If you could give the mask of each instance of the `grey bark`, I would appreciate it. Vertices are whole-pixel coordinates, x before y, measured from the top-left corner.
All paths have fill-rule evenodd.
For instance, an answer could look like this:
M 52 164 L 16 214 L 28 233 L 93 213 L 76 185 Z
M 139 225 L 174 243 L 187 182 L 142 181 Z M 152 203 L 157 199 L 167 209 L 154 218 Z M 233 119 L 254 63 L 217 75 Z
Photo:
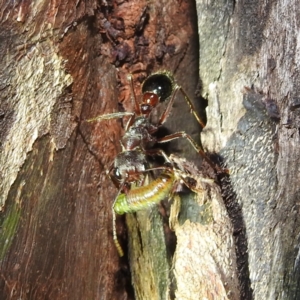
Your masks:
M 203 82 L 203 95 L 208 99 L 207 118 L 208 122 L 202 136 L 205 147 L 220 154 L 230 171 L 230 186 L 227 181 L 225 188 L 226 200 L 235 230 L 236 250 L 240 275 L 240 281 L 243 286 L 243 299 L 299 299 L 299 293 L 299 209 L 299 112 L 298 108 L 299 74 L 299 42 L 297 37 L 299 29 L 299 10 L 297 1 L 240 1 L 236 2 L 226 1 L 197 1 L 200 47 L 200 76 Z

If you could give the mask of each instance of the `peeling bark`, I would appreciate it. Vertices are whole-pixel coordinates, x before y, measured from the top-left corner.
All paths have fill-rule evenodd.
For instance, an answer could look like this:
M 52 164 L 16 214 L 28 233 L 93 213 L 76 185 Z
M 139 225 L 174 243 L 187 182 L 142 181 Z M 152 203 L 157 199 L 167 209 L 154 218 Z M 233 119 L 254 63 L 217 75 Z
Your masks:
M 299 299 L 298 192 L 299 181 L 298 50 L 298 11 L 296 1 L 238 1 L 197 1 L 198 35 L 195 27 L 196 17 L 192 1 L 72 1 L 53 2 L 7 1 L 0 4 L 1 39 L 0 112 L 0 159 L 1 163 L 0 182 L 1 227 L 0 248 L 1 269 L 0 292 L 3 299 L 199 299 Z M 176 195 L 171 211 L 171 227 L 168 226 L 169 208 L 166 202 L 151 210 L 126 216 L 126 227 L 122 218 L 118 218 L 118 233 L 127 256 L 119 260 L 112 238 L 111 207 L 117 191 L 105 173 L 120 150 L 119 142 L 123 129 L 120 120 L 86 123 L 87 119 L 122 109 L 132 111 L 131 97 L 126 75 L 132 73 L 137 97 L 141 94 L 141 82 L 151 73 L 158 70 L 170 70 L 200 111 L 207 104 L 207 124 L 202 135 L 203 145 L 230 170 L 229 176 L 214 177 L 214 181 L 201 182 L 200 178 L 211 178 L 211 171 L 203 165 L 200 173 L 193 167 L 192 173 L 197 175 L 201 188 L 198 193 L 182 194 L 180 206 Z M 200 130 L 183 98 L 179 94 L 171 115 L 165 125 L 167 132 L 185 130 L 197 140 Z M 188 166 L 201 165 L 201 160 L 186 140 L 173 143 L 165 150 L 186 159 Z M 199 63 L 202 98 L 196 97 Z

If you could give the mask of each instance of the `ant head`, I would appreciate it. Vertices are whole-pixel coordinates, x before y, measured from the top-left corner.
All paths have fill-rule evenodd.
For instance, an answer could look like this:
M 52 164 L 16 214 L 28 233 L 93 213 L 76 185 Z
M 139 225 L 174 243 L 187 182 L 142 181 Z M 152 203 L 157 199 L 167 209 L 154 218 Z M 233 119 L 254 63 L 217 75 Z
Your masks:
M 143 151 L 137 150 L 131 150 L 129 151 L 124 151 L 118 154 L 114 162 L 114 167 L 112 170 L 112 174 L 115 179 L 120 182 L 120 181 L 124 180 L 127 182 L 139 181 L 141 177 L 144 177 L 144 173 L 147 168 L 148 170 L 148 163 L 145 155 Z
M 142 92 L 144 96 L 144 102 L 145 100 L 145 95 L 147 94 L 156 95 L 158 99 L 157 98 L 157 102 L 155 105 L 159 102 L 163 102 L 164 101 L 169 97 L 170 97 L 173 91 L 174 87 L 174 81 L 171 75 L 167 72 L 164 72 L 160 73 L 156 73 L 151 75 L 144 80 L 142 87 Z

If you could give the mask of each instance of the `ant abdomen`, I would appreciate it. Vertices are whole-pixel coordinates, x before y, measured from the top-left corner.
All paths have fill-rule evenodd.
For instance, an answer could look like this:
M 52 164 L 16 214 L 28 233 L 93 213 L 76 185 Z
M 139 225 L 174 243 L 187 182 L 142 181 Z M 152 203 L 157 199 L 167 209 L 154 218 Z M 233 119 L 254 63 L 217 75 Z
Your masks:
M 155 94 L 159 97 L 159 101 L 162 102 L 164 101 L 172 95 L 174 88 L 174 80 L 170 73 L 164 72 L 160 73 L 157 73 L 153 74 L 146 78 L 142 85 L 142 93 L 144 94 L 148 92 L 151 93 Z

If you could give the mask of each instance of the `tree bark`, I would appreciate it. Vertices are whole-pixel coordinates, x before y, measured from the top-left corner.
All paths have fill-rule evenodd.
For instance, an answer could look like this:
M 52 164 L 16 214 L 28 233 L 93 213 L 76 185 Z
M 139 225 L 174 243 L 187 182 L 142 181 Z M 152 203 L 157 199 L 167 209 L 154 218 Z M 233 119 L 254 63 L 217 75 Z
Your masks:
M 242 299 L 299 299 L 299 240 L 299 222 L 297 216 L 299 212 L 299 113 L 298 109 L 299 71 L 298 46 L 297 33 L 299 29 L 299 9 L 296 1 L 240 1 L 236 2 L 224 1 L 197 1 L 198 19 L 200 43 L 200 76 L 203 82 L 203 96 L 208 99 L 207 118 L 208 122 L 202 136 L 204 145 L 209 151 L 219 153 L 230 171 L 230 182 L 226 181 L 223 186 L 224 198 L 233 225 L 240 284 L 242 292 Z
M 0 51 L 1 55 L 0 158 L 1 233 L 0 242 L 1 265 L 0 294 L 4 299 L 225 299 L 299 299 L 299 226 L 298 222 L 299 152 L 298 46 L 299 12 L 296 1 L 208 1 L 197 0 L 196 5 L 191 1 L 67 1 L 59 2 L 8 1 L 0 3 L 1 39 Z M 170 211 L 166 202 L 153 209 L 126 215 L 126 227 L 123 218 L 118 218 L 118 234 L 127 255 L 119 259 L 112 238 L 111 208 L 117 191 L 105 173 L 120 150 L 119 141 L 123 133 L 122 124 L 119 120 L 87 123 L 87 119 L 122 109 L 132 111 L 131 97 L 126 75 L 132 74 L 137 95 L 141 95 L 140 84 L 149 74 L 158 70 L 167 70 L 173 73 L 178 84 L 182 86 L 200 111 L 206 104 L 207 125 L 202 134 L 202 143 L 210 156 L 229 170 L 229 175 L 213 176 L 204 164 L 198 171 L 201 159 L 187 141 L 172 142 L 166 151 L 174 154 L 195 175 L 200 192 L 176 195 Z M 185 131 L 197 139 L 200 130 L 182 96 L 178 95 L 171 115 L 165 125 L 166 132 Z M 195 96 L 200 73 L 200 98 Z M 172 233 L 168 225 L 169 213 L 170 218 Z
M 119 299 L 127 295 L 124 282 L 119 275 L 122 266 L 117 259 L 110 227 L 111 204 L 108 195 L 114 195 L 114 188 L 104 173 L 106 164 L 116 156 L 116 143 L 121 131 L 116 121 L 104 126 L 87 126 L 83 121 L 93 113 L 100 114 L 105 110 L 117 109 L 117 92 L 111 87 L 116 85 L 116 72 L 100 54 L 101 38 L 91 30 L 97 8 L 97 1 L 83 2 L 65 1 L 53 4 L 48 1 L 30 2 L 17 2 L 6 1 L 1 3 L 1 49 L 2 59 L 1 66 L 4 71 L 1 76 L 1 166 L 1 203 L 3 211 L 1 233 L 1 299 Z M 111 101 L 105 101 L 104 95 Z

